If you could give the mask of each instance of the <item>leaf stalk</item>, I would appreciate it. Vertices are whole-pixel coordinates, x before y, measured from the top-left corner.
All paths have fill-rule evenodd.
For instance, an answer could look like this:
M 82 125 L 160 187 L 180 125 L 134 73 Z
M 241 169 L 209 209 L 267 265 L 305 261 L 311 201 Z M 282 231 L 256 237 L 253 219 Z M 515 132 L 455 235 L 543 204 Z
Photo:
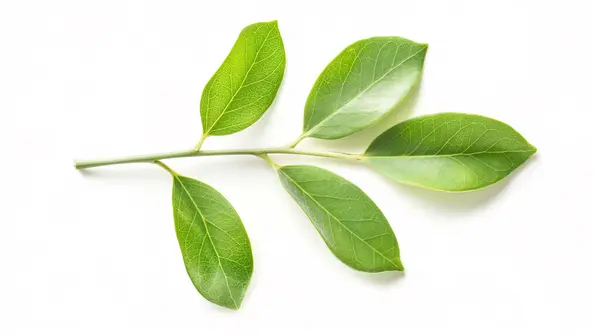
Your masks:
M 206 134 L 203 134 L 203 135 L 194 148 L 197 151 L 199 151 L 201 148 L 204 142 L 208 137 L 210 135 Z
M 290 147 L 288 148 L 294 148 L 303 140 L 308 136 L 304 134 L 301 136 L 288 146 Z
M 159 166 L 164 169 L 174 177 L 180 175 L 177 173 L 173 170 L 167 165 L 160 161 L 154 161 L 153 163 Z

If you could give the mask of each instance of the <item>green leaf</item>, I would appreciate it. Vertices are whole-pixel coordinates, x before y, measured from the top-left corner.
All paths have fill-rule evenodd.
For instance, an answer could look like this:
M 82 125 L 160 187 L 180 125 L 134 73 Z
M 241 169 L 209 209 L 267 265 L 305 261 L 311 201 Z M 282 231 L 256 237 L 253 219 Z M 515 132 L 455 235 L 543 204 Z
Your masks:
M 247 234 L 239 217 L 232 205 L 215 189 L 199 181 L 172 173 L 174 177 L 173 192 L 173 206 L 176 232 L 187 272 L 197 290 L 208 300 L 218 305 L 233 309 L 238 309 L 245 295 L 253 270 L 253 260 L 250 243 Z
M 516 131 L 505 123 L 489 118 L 477 115 L 457 113 L 441 113 L 414 118 L 400 123 L 392 127 L 375 139 L 365 153 L 363 159 L 377 171 L 399 182 L 431 189 L 456 192 L 473 190 L 483 188 L 499 181 L 508 175 L 521 165 L 538 150 L 530 144 Z
M 374 124 L 386 114 L 401 104 L 417 84 L 420 78 L 428 45 L 418 43 L 399 37 L 374 37 L 356 42 L 345 49 L 325 68 L 314 85 L 305 105 L 304 126 L 304 133 L 302 137 L 309 137 L 325 139 L 335 139 L 347 136 Z
M 386 218 L 377 206 L 360 188 L 336 174 L 324 169 L 312 166 L 296 165 L 290 166 L 278 167 L 278 174 L 284 187 L 305 212 L 333 254 L 350 267 L 360 271 L 371 272 L 377 272 L 397 270 L 404 270 L 399 255 L 399 247 L 395 236 Z
M 262 116 L 273 102 L 282 81 L 286 61 L 283 43 L 276 21 L 253 24 L 244 28 L 229 54 L 222 65 L 208 82 L 203 91 L 200 106 L 204 137 L 211 135 L 225 135 L 238 132 L 250 126 Z

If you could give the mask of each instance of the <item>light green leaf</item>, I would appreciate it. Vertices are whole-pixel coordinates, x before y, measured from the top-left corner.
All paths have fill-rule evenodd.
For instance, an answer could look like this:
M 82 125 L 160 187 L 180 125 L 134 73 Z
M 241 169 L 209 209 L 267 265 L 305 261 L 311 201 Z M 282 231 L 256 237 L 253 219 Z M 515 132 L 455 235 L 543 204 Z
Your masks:
M 218 305 L 233 309 L 238 309 L 245 295 L 253 270 L 253 260 L 250 243 L 247 234 L 239 217 L 232 205 L 215 189 L 199 181 L 178 175 L 174 172 L 173 195 L 173 206 L 176 232 L 187 272 L 197 290 L 208 300 Z
M 225 135 L 235 133 L 248 127 L 258 120 L 266 111 L 272 103 L 280 86 L 283 77 L 286 59 L 283 43 L 276 21 L 253 24 L 244 28 L 234 46 L 222 65 L 208 82 L 203 91 L 200 106 L 204 137 L 211 135 Z
M 365 153 L 363 160 L 379 172 L 399 182 L 436 190 L 451 191 L 465 191 L 483 188 L 499 181 L 508 175 L 521 165 L 536 152 L 536 148 L 530 144 L 516 131 L 505 123 L 489 118 L 477 115 L 457 113 L 442 113 L 414 118 L 393 126 L 375 139 Z
M 284 187 L 305 212 L 331 251 L 343 262 L 356 270 L 368 272 L 377 272 L 397 270 L 404 270 L 399 255 L 399 247 L 395 236 L 386 218 L 372 200 L 358 187 L 341 177 L 327 170 L 312 166 L 296 165 L 290 166 L 278 167 L 278 174 Z
M 309 137 L 325 139 L 335 139 L 347 136 L 374 124 L 386 114 L 401 104 L 417 84 L 420 79 L 428 44 L 421 44 L 399 37 L 374 37 L 356 42 L 345 49 L 325 68 L 314 85 L 305 105 L 304 126 L 304 133 L 302 137 Z

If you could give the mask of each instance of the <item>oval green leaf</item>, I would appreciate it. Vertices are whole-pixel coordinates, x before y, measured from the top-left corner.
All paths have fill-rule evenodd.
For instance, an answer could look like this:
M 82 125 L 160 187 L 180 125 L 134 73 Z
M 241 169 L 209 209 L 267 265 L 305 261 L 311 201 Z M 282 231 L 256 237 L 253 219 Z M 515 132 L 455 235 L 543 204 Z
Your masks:
M 176 232 L 187 272 L 197 290 L 208 300 L 218 305 L 232 309 L 238 309 L 245 295 L 253 270 L 253 260 L 250 243 L 242 222 L 232 205 L 215 189 L 199 181 L 189 178 L 174 174 L 173 193 L 173 206 Z
M 401 104 L 419 82 L 428 45 L 421 44 L 399 37 L 374 37 L 356 42 L 345 49 L 325 68 L 314 85 L 305 105 L 304 126 L 303 138 L 308 137 L 327 139 L 337 139 L 350 135 L 375 123 L 386 114 Z
M 333 254 L 347 265 L 359 271 L 376 272 L 397 270 L 402 271 L 403 267 L 400 259 L 398 242 L 386 218 L 373 201 L 358 187 L 345 179 L 327 170 L 313 166 L 296 165 L 292 166 L 278 167 L 278 175 L 284 187 L 305 212 Z
M 520 166 L 536 152 L 536 148 L 527 142 L 520 134 L 507 124 L 493 119 L 477 115 L 457 113 L 441 113 L 414 118 L 395 125 L 376 138 L 365 152 L 363 160 L 369 164 L 377 171 L 399 182 L 426 188 L 454 192 L 473 190 L 483 188 L 499 181 L 507 176 Z
M 243 29 L 229 54 L 222 65 L 208 82 L 203 91 L 200 106 L 201 118 L 205 137 L 211 135 L 225 135 L 238 132 L 248 127 L 258 120 L 266 111 L 274 100 L 283 78 L 286 58 L 282 39 L 280 35 L 276 21 L 253 24 Z

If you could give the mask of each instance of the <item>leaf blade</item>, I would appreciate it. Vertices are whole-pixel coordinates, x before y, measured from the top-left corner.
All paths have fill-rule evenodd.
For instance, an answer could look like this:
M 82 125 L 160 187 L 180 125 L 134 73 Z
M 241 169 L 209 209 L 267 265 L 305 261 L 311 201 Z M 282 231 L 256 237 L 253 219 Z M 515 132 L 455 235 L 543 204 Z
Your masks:
M 310 93 L 305 106 L 304 127 L 304 136 L 325 139 L 337 139 L 347 136 L 370 126 L 378 121 L 395 108 L 400 105 L 416 86 L 420 78 L 428 44 L 421 44 L 399 37 L 375 37 L 355 42 L 342 51 L 322 72 L 315 83 Z
M 364 154 L 363 160 L 379 172 L 399 182 L 430 189 L 454 192 L 469 191 L 484 188 L 505 178 L 530 158 L 538 150 L 510 126 L 497 120 L 473 114 L 455 113 L 441 113 L 409 119 L 390 128 L 374 140 Z
M 243 29 L 229 54 L 221 66 L 207 83 L 203 91 L 200 106 L 201 119 L 205 136 L 212 135 L 226 135 L 238 132 L 250 126 L 262 116 L 270 106 L 275 98 L 282 81 L 285 67 L 285 53 L 282 39 L 279 32 L 277 21 L 254 23 Z
M 365 193 L 356 186 L 338 175 L 324 169 L 312 166 L 297 165 L 279 167 L 277 171 L 284 188 L 300 206 L 307 215 L 332 253 L 340 260 L 351 268 L 365 272 L 404 271 L 400 258 L 398 244 L 394 233 L 382 212 Z
M 215 189 L 199 181 L 178 175 L 173 175 L 173 207 L 176 232 L 187 272 L 198 292 L 209 301 L 218 305 L 232 309 L 238 309 L 245 295 L 253 270 L 253 259 L 249 240 L 240 218 L 229 202 Z

